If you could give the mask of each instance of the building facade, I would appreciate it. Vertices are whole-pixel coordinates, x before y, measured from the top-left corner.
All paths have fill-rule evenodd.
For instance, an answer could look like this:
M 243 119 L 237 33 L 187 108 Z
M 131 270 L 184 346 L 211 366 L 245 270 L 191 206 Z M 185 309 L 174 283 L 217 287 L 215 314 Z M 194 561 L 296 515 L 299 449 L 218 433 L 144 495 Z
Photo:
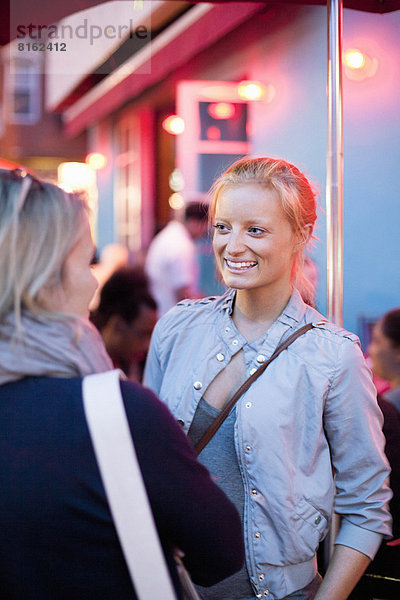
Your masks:
M 312 254 L 319 273 L 318 309 L 325 312 L 326 256 L 325 193 L 327 136 L 326 65 L 326 7 L 245 2 L 229 6 L 180 2 L 144 2 L 146 13 L 135 15 L 135 28 L 141 24 L 152 32 L 147 42 L 85 90 L 67 89 L 52 110 L 61 110 L 65 134 L 72 140 L 87 134 L 89 151 L 98 152 L 107 157 L 107 165 L 97 172 L 98 194 L 98 247 L 113 241 L 125 242 L 138 256 L 145 251 L 155 231 L 168 221 L 172 174 L 177 167 L 184 178 L 182 194 L 186 201 L 204 196 L 209 185 L 222 169 L 235 159 L 245 154 L 281 156 L 301 167 L 319 190 L 320 211 L 316 242 Z M 400 206 L 397 178 L 399 158 L 400 120 L 398 102 L 400 95 L 400 64 L 399 53 L 400 11 L 380 15 L 351 10 L 344 10 L 344 52 L 359 51 L 361 64 L 346 63 L 344 77 L 344 326 L 363 335 L 363 325 L 400 303 L 400 282 L 398 230 Z M 185 130 L 181 136 L 168 134 L 161 126 L 165 118 L 175 112 L 185 120 Z M 243 98 L 238 92 L 238 84 L 244 81 L 261 83 L 264 92 L 259 99 Z M 225 115 L 211 112 L 225 104 Z

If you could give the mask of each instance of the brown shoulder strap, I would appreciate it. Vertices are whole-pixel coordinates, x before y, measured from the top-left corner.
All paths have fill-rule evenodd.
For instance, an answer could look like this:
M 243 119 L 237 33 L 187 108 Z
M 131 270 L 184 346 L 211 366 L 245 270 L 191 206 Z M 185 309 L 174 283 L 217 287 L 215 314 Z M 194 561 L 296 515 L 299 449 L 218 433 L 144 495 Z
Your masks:
M 279 346 L 268 360 L 262 365 L 241 385 L 233 396 L 224 407 L 216 418 L 195 446 L 196 455 L 198 455 L 208 443 L 222 424 L 239 398 L 246 392 L 251 385 L 265 370 L 274 359 L 293 342 L 299 337 L 315 326 L 311 322 L 296 331 Z

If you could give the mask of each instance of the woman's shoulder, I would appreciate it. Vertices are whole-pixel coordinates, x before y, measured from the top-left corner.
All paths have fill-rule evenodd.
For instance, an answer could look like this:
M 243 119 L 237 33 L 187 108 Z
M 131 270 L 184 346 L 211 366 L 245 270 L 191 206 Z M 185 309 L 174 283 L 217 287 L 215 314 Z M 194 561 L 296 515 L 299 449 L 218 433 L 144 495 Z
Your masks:
M 350 341 L 351 345 L 359 345 L 359 339 L 357 335 L 330 321 L 314 307 L 304 302 L 299 291 L 295 288 L 288 304 L 282 314 L 290 321 L 293 328 L 298 329 L 304 325 L 311 323 L 314 327 L 304 339 L 313 340 L 319 339 L 321 341 L 325 340 L 333 344 L 340 345 L 345 344 Z
M 307 306 L 303 315 L 297 324 L 297 329 L 308 323 L 312 323 L 313 328 L 300 338 L 300 344 L 295 344 L 292 351 L 296 353 L 304 360 L 311 363 L 316 369 L 322 372 L 333 373 L 338 369 L 342 369 L 345 364 L 350 368 L 358 369 L 364 361 L 362 354 L 360 341 L 357 335 L 330 321 L 320 313 L 311 307 Z
M 60 402 L 68 401 L 72 398 L 80 397 L 82 377 L 68 377 L 40 376 L 26 376 L 19 379 L 5 383 L 0 386 L 0 395 L 8 399 L 31 401 L 35 401 L 38 407 L 48 404 L 46 403 L 54 404 L 54 397 Z
M 314 326 L 313 331 L 315 335 L 323 339 L 330 340 L 334 343 L 339 344 L 350 342 L 359 346 L 360 342 L 358 336 L 342 327 L 328 320 L 326 317 L 310 306 L 306 305 L 306 308 L 304 320 L 305 323 L 312 323 Z
M 165 412 L 165 407 L 152 390 L 136 382 L 128 380 L 120 380 L 121 393 L 125 404 L 128 405 L 134 409 L 147 414 L 156 411 Z
M 199 299 L 187 299 L 183 300 L 173 307 L 164 315 L 160 319 L 156 325 L 156 330 L 159 335 L 169 336 L 177 327 L 188 326 L 192 324 L 200 326 L 205 323 L 215 321 L 229 303 L 231 294 L 227 293 L 222 296 L 210 296 Z

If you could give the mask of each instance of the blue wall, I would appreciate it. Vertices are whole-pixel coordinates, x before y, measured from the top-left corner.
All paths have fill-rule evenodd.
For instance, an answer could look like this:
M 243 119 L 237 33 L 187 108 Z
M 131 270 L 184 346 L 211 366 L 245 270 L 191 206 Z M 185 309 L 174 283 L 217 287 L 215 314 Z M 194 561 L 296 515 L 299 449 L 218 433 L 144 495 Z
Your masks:
M 375 76 L 361 81 L 353 81 L 344 76 L 344 291 L 343 306 L 345 327 L 360 334 L 359 319 L 361 314 L 372 319 L 400 304 L 400 197 L 399 193 L 400 149 L 400 66 L 398 41 L 400 37 L 400 11 L 381 15 L 344 10 L 344 49 L 354 47 L 362 49 L 378 59 L 378 67 Z M 326 12 L 323 7 L 303 8 L 284 34 L 266 37 L 262 53 L 266 58 L 253 67 L 252 76 L 275 83 L 276 96 L 268 106 L 255 106 L 253 116 L 257 125 L 254 140 L 254 153 L 281 156 L 301 167 L 319 187 L 321 207 L 325 207 L 326 152 L 327 137 L 326 82 Z M 318 307 L 324 313 L 326 309 L 326 235 L 325 216 L 320 210 L 317 234 L 320 240 L 312 253 L 320 271 L 320 283 L 318 293 Z

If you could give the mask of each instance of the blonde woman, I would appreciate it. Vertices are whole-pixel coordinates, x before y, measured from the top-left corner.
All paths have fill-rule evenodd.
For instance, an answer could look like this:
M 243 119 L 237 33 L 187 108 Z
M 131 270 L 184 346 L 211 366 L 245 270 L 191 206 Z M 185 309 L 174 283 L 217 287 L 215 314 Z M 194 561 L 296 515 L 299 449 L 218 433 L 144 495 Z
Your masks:
M 136 599 L 105 495 L 85 419 L 82 401 L 82 376 L 111 369 L 112 365 L 97 331 L 88 321 L 88 306 L 97 285 L 90 268 L 94 248 L 90 232 L 86 204 L 76 196 L 19 172 L 0 171 L 0 430 L 0 555 L 0 596 L 8 600 L 126 600 Z M 152 393 L 133 383 L 121 381 L 121 390 L 142 473 L 164 550 L 179 597 L 180 593 L 171 550 L 176 546 L 185 553 L 185 562 L 196 582 L 211 585 L 240 568 L 243 556 L 240 519 L 235 509 L 198 462 L 188 442 L 169 412 Z M 163 590 L 155 590 L 161 599 Z
M 316 199 L 308 180 L 296 167 L 282 160 L 267 158 L 245 158 L 232 165 L 213 185 L 210 215 L 214 229 L 213 245 L 216 261 L 228 290 L 223 297 L 181 302 L 157 323 L 153 336 L 144 381 L 168 405 L 193 443 L 198 441 L 242 383 L 271 357 L 278 345 L 307 322 L 316 326 L 295 341 L 275 359 L 240 399 L 199 457 L 237 507 L 242 517 L 246 548 L 246 563 L 241 572 L 209 589 L 199 588 L 205 600 L 295 599 L 345 600 L 378 548 L 382 537 L 390 535 L 390 517 L 386 506 L 391 494 L 387 486 L 388 465 L 383 453 L 382 421 L 369 371 L 366 366 L 356 336 L 327 322 L 319 313 L 303 302 L 296 286 L 306 289 L 301 270 L 304 249 L 311 237 L 316 219 Z M 315 551 L 329 529 L 332 507 L 343 517 L 330 565 L 322 585 L 317 569 Z M 337 474 L 335 502 L 333 471 Z

